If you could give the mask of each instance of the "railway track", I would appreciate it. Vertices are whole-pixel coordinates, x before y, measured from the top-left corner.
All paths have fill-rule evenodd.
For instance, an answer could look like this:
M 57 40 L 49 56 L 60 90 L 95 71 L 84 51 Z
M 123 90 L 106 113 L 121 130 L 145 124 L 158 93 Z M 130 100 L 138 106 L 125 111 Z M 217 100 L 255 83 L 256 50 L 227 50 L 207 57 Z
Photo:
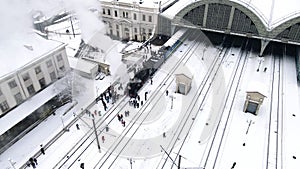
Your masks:
M 211 70 L 209 75 L 207 76 L 212 76 L 212 77 L 211 81 L 208 81 L 208 79 L 203 81 L 204 82 L 203 86 L 204 85 L 208 86 L 205 88 L 203 87 L 198 89 L 199 91 L 196 95 L 197 97 L 196 102 L 200 102 L 200 106 L 199 104 L 198 107 L 195 108 L 195 104 L 191 106 L 191 110 L 192 111 L 187 111 L 187 113 L 189 112 L 193 112 L 192 110 L 195 109 L 196 109 L 196 113 L 193 115 L 191 116 L 195 119 L 198 115 L 198 114 L 201 110 L 201 108 L 205 102 L 207 96 L 211 89 L 213 81 L 214 81 L 222 62 L 225 58 L 224 56 L 226 56 L 228 52 L 225 52 L 221 60 L 220 64 L 216 64 L 218 65 L 213 67 L 216 70 Z M 175 162 L 176 161 L 179 155 L 182 148 L 183 147 L 188 136 L 188 134 L 186 134 L 182 142 L 179 147 L 179 149 L 175 154 L 177 155 L 173 158 Z M 189 126 L 188 130 L 189 131 L 185 133 L 190 133 L 190 132 L 195 121 L 193 119 Z M 176 143 L 174 143 L 169 151 L 170 154 L 173 150 L 174 152 L 174 147 Z M 166 159 L 164 163 L 161 167 L 162 168 L 164 168 L 166 164 L 167 158 Z M 209 143 L 211 143 L 212 144 L 215 138 Z M 174 165 L 174 162 L 171 166 L 171 169 Z M 200 97 L 201 95 L 205 95 L 201 98 Z M 180 133 L 179 134 L 175 137 L 179 137 Z M 188 117 L 185 122 L 185 124 L 188 119 Z M 216 71 L 213 73 L 211 72 Z M 237 72 L 236 70 L 235 72 Z M 208 143 L 207 144 L 208 146 Z
M 62 158 L 65 160 L 62 160 L 57 164 L 55 168 L 62 168 L 67 167 L 69 168 L 74 165 L 74 164 L 82 155 L 88 148 L 94 142 L 95 138 L 90 138 L 94 136 L 93 135 L 92 130 L 89 130 L 83 139 L 81 139 L 71 151 L 64 156 L 68 156 L 68 159 Z M 124 96 L 124 99 L 123 97 L 119 103 L 118 101 L 117 106 L 116 106 L 108 112 L 107 112 L 105 116 L 102 120 L 97 122 L 97 127 L 100 131 L 99 135 L 104 131 L 103 124 L 108 125 L 110 124 L 112 120 L 114 120 L 118 113 L 117 108 L 121 110 L 121 109 L 125 107 L 127 102 L 127 100 Z M 143 111 L 140 111 L 140 113 L 137 113 L 133 120 L 128 124 L 124 130 L 120 135 L 118 139 L 122 140 L 128 132 L 133 125 L 139 118 Z M 164 83 L 171 77 L 171 72 L 161 84 L 159 89 L 155 90 L 158 91 L 162 88 Z M 182 57 L 177 63 L 176 65 L 178 66 L 178 64 L 186 57 Z M 75 155 L 75 154 L 79 152 L 81 152 L 79 154 Z M 111 155 L 113 151 L 109 154 L 109 156 Z M 112 146 L 109 150 L 113 149 Z M 153 99 L 151 96 L 149 99 Z M 151 100 L 147 101 L 151 103 Z M 145 108 L 148 105 L 144 105 Z M 116 147 L 119 144 L 115 144 Z M 175 67 L 174 70 L 175 72 Z M 154 95 L 156 94 L 151 94 Z M 108 153 L 107 151 L 106 154 Z
M 284 167 L 281 165 L 282 159 L 281 153 L 282 151 L 282 144 L 281 146 L 282 141 L 281 134 L 283 129 L 282 128 L 283 112 L 282 108 L 283 102 L 282 97 L 281 97 L 283 92 L 282 67 L 282 56 L 277 53 L 279 52 L 274 52 L 272 48 L 273 57 L 272 72 L 271 86 L 270 89 L 271 89 L 270 96 L 267 96 L 270 98 L 269 113 L 268 138 L 268 142 L 267 146 L 266 151 L 267 160 L 265 168 L 268 169 L 275 169 Z M 282 52 L 284 56 L 285 55 L 285 51 L 283 50 Z

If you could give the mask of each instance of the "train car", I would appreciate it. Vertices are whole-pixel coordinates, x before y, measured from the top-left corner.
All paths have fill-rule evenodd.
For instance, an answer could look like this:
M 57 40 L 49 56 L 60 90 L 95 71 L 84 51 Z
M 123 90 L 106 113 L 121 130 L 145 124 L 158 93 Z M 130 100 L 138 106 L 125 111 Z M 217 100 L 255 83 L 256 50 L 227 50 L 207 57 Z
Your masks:
M 182 28 L 180 29 L 173 35 L 172 36 L 159 50 L 160 53 L 163 53 L 164 59 L 167 59 L 173 51 L 175 49 L 180 45 L 181 45 L 184 40 L 185 40 L 186 36 L 187 28 Z
M 155 72 L 155 70 L 151 68 L 147 69 L 144 69 L 138 72 L 134 77 L 133 81 L 128 83 L 127 90 L 128 88 L 128 93 L 129 97 L 133 97 L 134 98 L 136 97 L 139 90 L 144 84 Z

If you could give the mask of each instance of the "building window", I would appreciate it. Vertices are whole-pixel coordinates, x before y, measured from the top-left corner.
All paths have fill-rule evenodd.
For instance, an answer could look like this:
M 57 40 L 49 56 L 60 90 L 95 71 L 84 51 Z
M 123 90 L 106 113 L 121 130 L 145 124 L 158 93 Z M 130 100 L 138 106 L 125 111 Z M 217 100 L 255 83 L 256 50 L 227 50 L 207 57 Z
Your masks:
M 52 60 L 48 60 L 46 63 L 46 64 L 48 68 L 51 67 L 52 67 L 53 63 L 52 65 Z
M 16 87 L 17 87 L 16 81 L 14 80 L 13 80 L 8 83 L 8 84 L 11 89 L 15 88 Z
M 123 18 L 128 18 L 128 12 L 123 12 Z
M 65 66 L 64 65 L 59 68 L 59 69 L 64 72 L 65 70 Z
M 149 31 L 149 35 L 153 34 L 152 33 L 152 29 L 147 30 Z
M 115 15 L 115 17 L 118 17 L 118 15 L 117 11 L 114 11 Z
M 53 82 L 56 78 L 56 75 L 54 71 L 50 73 L 51 82 L 52 80 Z
M 27 87 L 28 92 L 30 96 L 34 94 L 35 94 L 35 90 L 33 85 L 31 85 Z
M 18 93 L 14 95 L 14 97 L 17 103 L 18 104 L 22 103 L 23 99 L 21 93 Z
M 146 21 L 146 16 L 144 15 L 142 15 L 142 21 Z
M 149 22 L 152 22 L 152 16 L 149 16 L 148 19 Z
M 38 75 L 41 71 L 41 67 L 39 66 L 35 68 L 36 75 L 37 73 Z
M 57 61 L 61 61 L 62 59 L 62 55 L 60 54 L 55 57 L 57 57 Z
M 4 101 L 0 103 L 0 109 L 1 107 L 2 112 L 6 112 L 9 108 L 7 101 Z
M 44 78 L 41 78 L 39 81 L 39 83 L 41 87 L 42 88 L 46 87 L 46 82 Z
M 137 33 L 137 28 L 134 28 L 134 32 Z
M 110 13 L 110 9 L 107 10 L 108 14 L 108 15 L 112 15 Z
M 23 80 L 24 82 L 30 79 L 29 73 L 26 73 L 22 75 Z
M 119 31 L 117 31 L 117 37 L 119 37 Z
M 103 13 L 105 16 L 105 9 L 103 7 Z
M 136 20 L 137 20 L 137 16 L 135 12 L 133 15 L 133 19 Z
M 145 28 L 142 28 L 142 33 L 145 34 Z
M 2 91 L 0 89 L 0 96 L 3 95 Z
M 116 25 L 116 29 L 119 29 L 119 25 Z

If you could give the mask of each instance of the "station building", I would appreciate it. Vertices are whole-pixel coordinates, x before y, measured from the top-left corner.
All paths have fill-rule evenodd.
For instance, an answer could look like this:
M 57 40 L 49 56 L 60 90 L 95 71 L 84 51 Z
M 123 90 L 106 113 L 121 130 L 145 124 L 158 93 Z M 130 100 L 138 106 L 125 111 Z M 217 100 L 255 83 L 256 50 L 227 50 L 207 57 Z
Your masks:
M 259 56 L 263 56 L 266 49 L 270 42 L 278 42 L 284 44 L 300 45 L 300 12 L 297 0 L 280 1 L 266 0 L 265 1 L 255 0 L 250 1 L 244 0 L 197 0 L 193 1 L 175 0 L 164 0 L 160 1 L 150 0 L 99 0 L 103 10 L 99 15 L 107 26 L 106 33 L 118 39 L 127 40 L 144 41 L 154 36 L 162 36 L 171 37 L 176 31 L 176 27 L 182 27 L 195 28 L 207 32 L 214 32 L 221 33 L 225 35 L 232 35 L 256 39 L 260 40 L 260 47 Z M 298 63 L 297 67 L 299 72 L 299 55 L 297 55 Z M 300 72 L 297 77 L 300 79 Z
M 106 25 L 107 26 L 106 33 L 115 39 L 127 40 L 144 41 L 146 40 L 154 34 L 155 29 L 159 12 L 159 1 L 137 0 L 99 0 L 102 10 L 99 14 L 101 18 Z
M 0 85 L 0 116 L 4 115 L 22 103 L 26 100 L 45 88 L 49 85 L 65 75 L 70 69 L 69 63 L 66 55 L 65 44 L 58 42 L 47 40 L 34 33 L 32 33 L 24 39 L 18 39 L 11 45 L 2 40 L 1 47 L 1 55 L 6 56 L 4 60 L 1 62 Z

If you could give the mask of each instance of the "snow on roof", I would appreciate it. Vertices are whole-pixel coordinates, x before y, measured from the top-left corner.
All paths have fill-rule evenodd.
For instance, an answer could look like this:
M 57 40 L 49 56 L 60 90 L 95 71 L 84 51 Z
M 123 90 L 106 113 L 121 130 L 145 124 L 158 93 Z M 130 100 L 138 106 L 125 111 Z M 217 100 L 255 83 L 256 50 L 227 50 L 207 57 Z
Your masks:
M 245 91 L 249 93 L 253 92 L 257 92 L 265 96 L 268 92 L 267 88 L 268 89 L 266 85 L 263 83 L 255 81 L 256 82 L 251 82 L 248 84 L 247 91 Z
M 97 66 L 99 66 L 95 63 L 93 63 L 85 60 L 72 57 L 68 57 L 69 63 L 71 68 L 77 70 L 81 71 L 82 72 L 91 73 L 91 70 Z
M 186 66 L 181 65 L 175 72 L 175 75 L 179 75 L 182 74 L 186 76 L 191 79 L 193 78 L 193 75 L 190 71 Z
M 272 29 L 281 24 L 293 18 L 299 17 L 300 15 L 300 11 L 299 0 L 287 0 L 285 1 L 275 0 L 229 0 L 231 1 L 239 4 L 247 8 L 257 15 L 265 25 L 267 29 Z M 202 0 L 180 0 L 167 10 L 163 13 L 163 15 L 169 18 L 174 18 L 175 15 L 180 11 L 189 5 L 196 2 Z
M 1 77 L 12 72 L 33 61 L 36 59 L 41 58 L 41 57 L 49 52 L 54 50 L 59 47 L 63 45 L 63 43 L 45 39 L 33 32 L 23 36 L 18 36 L 18 34 L 12 35 L 11 34 L 11 38 L 7 39 L 1 39 L 0 42 L 0 55 L 1 59 L 0 66 L 0 77 Z
M 134 4 L 135 3 L 140 5 L 138 6 L 147 7 L 154 7 L 158 8 L 159 4 L 159 0 L 100 0 L 103 2 L 113 2 L 126 3 L 130 3 Z M 168 0 L 160 0 L 163 1 L 170 1 Z

